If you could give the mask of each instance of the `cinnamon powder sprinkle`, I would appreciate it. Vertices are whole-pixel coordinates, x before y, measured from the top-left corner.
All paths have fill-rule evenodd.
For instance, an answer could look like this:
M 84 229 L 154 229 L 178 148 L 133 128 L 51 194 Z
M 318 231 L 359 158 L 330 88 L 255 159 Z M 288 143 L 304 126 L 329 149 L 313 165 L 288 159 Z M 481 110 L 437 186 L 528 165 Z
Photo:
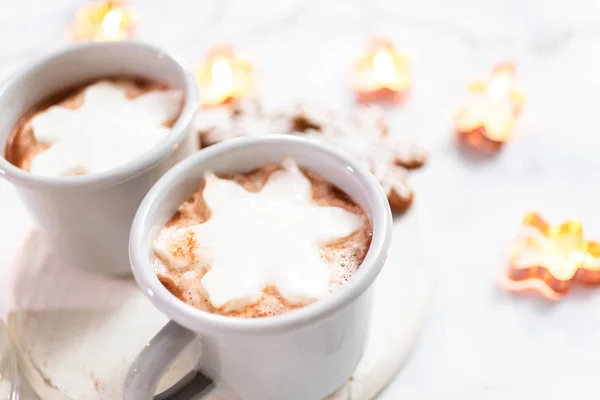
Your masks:
M 195 253 L 195 249 L 197 245 L 195 236 L 193 231 L 189 230 L 180 240 L 175 241 L 172 245 L 170 250 L 172 254 L 179 258 L 183 259 L 191 265 L 196 264 L 197 258 Z

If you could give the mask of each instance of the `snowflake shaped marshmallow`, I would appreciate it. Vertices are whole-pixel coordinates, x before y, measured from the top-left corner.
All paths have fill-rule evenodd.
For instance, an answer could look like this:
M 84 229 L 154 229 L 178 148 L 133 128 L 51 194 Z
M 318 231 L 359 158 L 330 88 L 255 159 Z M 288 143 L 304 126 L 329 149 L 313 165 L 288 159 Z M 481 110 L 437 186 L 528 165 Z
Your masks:
M 32 161 L 31 173 L 59 176 L 100 172 L 125 163 L 150 150 L 166 137 L 171 129 L 163 125 L 176 118 L 181 108 L 183 97 L 181 91 L 173 90 L 148 92 L 133 99 L 129 99 L 124 88 L 109 81 L 101 81 L 86 88 L 81 106 L 72 110 L 61 106 L 54 106 L 36 115 L 31 121 L 32 131 L 37 141 L 49 145 L 48 149 L 35 156 Z
M 204 199 L 211 212 L 210 218 L 204 223 L 189 227 L 168 229 L 162 232 L 154 243 L 155 252 L 173 268 L 193 268 L 209 266 L 209 270 L 200 281 L 213 306 L 231 311 L 256 303 L 267 286 L 274 286 L 288 301 L 298 304 L 306 304 L 328 295 L 331 277 L 329 267 L 321 255 L 322 246 L 337 239 L 344 238 L 360 228 L 364 222 L 360 216 L 342 208 L 318 206 L 313 200 L 311 183 L 291 159 L 284 160 L 284 168 L 274 173 L 259 192 L 249 192 L 234 181 L 219 178 L 210 172 L 205 174 Z

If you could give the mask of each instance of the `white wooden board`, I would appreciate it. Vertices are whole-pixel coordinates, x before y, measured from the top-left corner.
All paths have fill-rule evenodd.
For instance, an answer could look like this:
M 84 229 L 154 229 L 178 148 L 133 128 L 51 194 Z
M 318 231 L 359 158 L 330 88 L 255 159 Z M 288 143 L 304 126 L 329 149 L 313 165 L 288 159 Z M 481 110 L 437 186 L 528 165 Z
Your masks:
M 24 383 L 22 399 L 62 399 L 93 400 L 121 398 L 124 378 L 130 364 L 138 352 L 166 321 L 166 317 L 157 311 L 137 288 L 133 280 L 108 278 L 96 275 L 65 265 L 58 254 L 54 254 L 38 231 L 32 231 L 22 239 L 11 263 L 11 276 L 8 282 L 10 292 L 8 322 L 24 374 L 36 394 Z M 421 204 L 417 202 L 408 214 L 395 219 L 393 242 L 388 261 L 376 283 L 370 332 L 364 357 L 351 380 L 330 398 L 334 400 L 349 399 L 370 399 L 376 396 L 394 376 L 406 359 L 418 335 L 425 315 L 432 286 L 432 267 L 429 263 L 429 251 L 425 234 L 424 213 Z M 197 356 L 195 349 L 191 349 L 171 370 L 161 386 L 167 386 L 190 368 Z M 12 196 L 3 196 L 3 202 L 10 198 L 17 199 Z

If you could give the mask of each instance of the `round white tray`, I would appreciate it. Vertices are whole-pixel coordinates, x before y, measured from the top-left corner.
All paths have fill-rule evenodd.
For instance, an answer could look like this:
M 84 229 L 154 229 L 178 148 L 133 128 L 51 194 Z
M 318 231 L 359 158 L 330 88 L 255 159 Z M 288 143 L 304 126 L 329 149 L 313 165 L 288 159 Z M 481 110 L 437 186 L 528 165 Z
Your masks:
M 165 317 L 155 309 L 130 279 L 115 279 L 91 274 L 64 264 L 50 249 L 39 232 L 33 230 L 20 240 L 20 248 L 12 258 L 10 288 L 13 297 L 9 301 L 8 325 L 23 372 L 36 394 L 24 383 L 22 399 L 72 399 L 81 400 L 121 398 L 124 378 L 130 364 L 138 352 L 166 321 Z M 393 244 L 387 262 L 376 283 L 369 337 L 364 357 L 350 381 L 333 395 L 330 399 L 370 399 L 377 395 L 393 377 L 405 360 L 417 337 L 424 318 L 432 285 L 432 277 L 425 234 L 421 205 L 418 201 L 408 213 L 395 219 Z M 173 366 L 161 384 L 163 388 L 168 386 L 191 368 L 198 355 L 193 347 Z M 6 196 L 5 190 L 2 203 L 16 200 L 13 193 Z M 21 225 L 27 222 L 19 211 Z

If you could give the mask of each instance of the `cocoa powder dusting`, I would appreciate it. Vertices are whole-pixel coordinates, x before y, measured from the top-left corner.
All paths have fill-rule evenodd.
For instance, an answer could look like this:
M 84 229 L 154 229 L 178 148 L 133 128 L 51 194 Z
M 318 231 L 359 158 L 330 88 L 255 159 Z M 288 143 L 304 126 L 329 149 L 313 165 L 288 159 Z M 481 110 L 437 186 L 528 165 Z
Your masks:
M 307 305 L 291 303 L 283 297 L 275 287 L 269 286 L 265 288 L 257 302 L 241 310 L 228 311 L 226 306 L 219 309 L 212 306 L 200 282 L 205 273 L 209 270 L 210 266 L 197 267 L 199 261 L 192 250 L 198 245 L 192 232 L 187 235 L 171 249 L 173 254 L 188 261 L 188 268 L 179 269 L 170 267 L 158 259 L 159 267 L 155 267 L 158 278 L 171 293 L 186 303 L 205 311 L 233 317 L 255 318 L 282 314 Z M 311 182 L 313 199 L 318 205 L 340 207 L 361 216 L 364 221 L 364 228 L 358 230 L 349 236 L 323 245 L 321 251 L 323 259 L 329 264 L 331 273 L 330 291 L 334 291 L 346 282 L 359 267 L 365 257 L 370 245 L 372 232 L 368 218 L 360 206 L 355 203 L 348 195 L 319 175 L 309 171 L 301 170 Z M 210 219 L 210 211 L 203 198 L 204 183 L 202 183 L 178 209 L 174 216 L 166 223 L 165 228 L 186 227 L 202 223 Z M 273 173 L 281 169 L 280 165 L 266 165 L 243 174 L 220 175 L 221 178 L 234 180 L 246 190 L 252 192 L 260 191 Z

